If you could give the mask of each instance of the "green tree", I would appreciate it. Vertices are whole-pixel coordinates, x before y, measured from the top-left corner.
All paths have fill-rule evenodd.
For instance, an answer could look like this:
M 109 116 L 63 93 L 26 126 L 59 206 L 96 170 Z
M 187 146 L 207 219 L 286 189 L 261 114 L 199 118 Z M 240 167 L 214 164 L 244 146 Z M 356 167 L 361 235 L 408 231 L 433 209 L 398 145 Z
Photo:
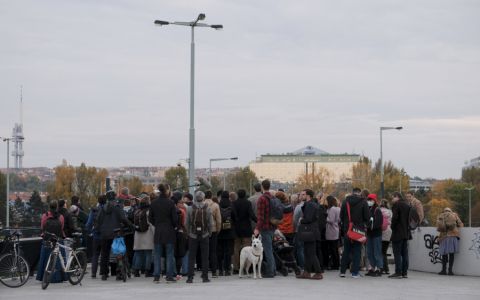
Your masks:
M 169 184 L 172 190 L 177 190 L 188 191 L 188 180 L 187 173 L 186 169 L 182 166 L 176 166 L 178 167 L 173 167 L 167 170 L 166 170 L 163 182 Z
M 244 189 L 249 193 L 254 184 L 258 182 L 256 175 L 248 166 L 244 168 L 237 168 L 233 171 L 228 174 L 225 179 L 226 190 L 236 191 L 239 189 Z M 223 189 L 223 181 L 221 184 L 221 189 Z

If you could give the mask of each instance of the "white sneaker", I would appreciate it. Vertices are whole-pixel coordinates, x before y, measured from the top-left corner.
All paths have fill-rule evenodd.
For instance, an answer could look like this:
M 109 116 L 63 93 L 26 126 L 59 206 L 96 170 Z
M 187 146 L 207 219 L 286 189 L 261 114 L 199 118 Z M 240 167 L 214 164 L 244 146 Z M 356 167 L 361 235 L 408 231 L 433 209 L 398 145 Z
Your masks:
M 340 272 L 339 277 L 344 278 L 345 278 L 345 273 L 341 273 Z

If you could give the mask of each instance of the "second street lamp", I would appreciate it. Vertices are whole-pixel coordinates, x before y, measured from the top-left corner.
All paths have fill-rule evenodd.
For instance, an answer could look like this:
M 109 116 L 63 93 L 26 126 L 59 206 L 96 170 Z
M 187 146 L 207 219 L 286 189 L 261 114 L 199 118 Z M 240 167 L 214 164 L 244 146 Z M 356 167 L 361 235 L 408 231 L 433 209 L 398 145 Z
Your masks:
M 211 169 L 212 162 L 217 161 L 235 160 L 238 160 L 238 157 L 233 157 L 229 158 L 214 158 L 210 159 L 209 164 L 209 175 L 208 179 L 210 186 L 211 184 L 211 179 L 212 167 Z M 225 189 L 225 175 L 224 177 L 224 191 Z
M 195 62 L 195 54 L 194 31 L 194 27 L 209 27 L 218 30 L 223 28 L 223 25 L 209 25 L 205 23 L 198 23 L 206 18 L 205 14 L 202 13 L 198 15 L 195 21 L 187 22 L 171 22 L 159 20 L 155 20 L 154 24 L 161 26 L 170 25 L 174 25 L 187 26 L 191 27 L 191 52 L 190 87 L 190 117 L 189 140 L 189 191 L 193 196 L 195 187 L 194 179 L 195 181 L 195 138 L 194 115 L 194 88 L 195 68 L 194 70 Z
M 383 153 L 382 136 L 383 130 L 401 130 L 404 128 L 400 126 L 398 127 L 380 127 L 380 163 L 381 183 L 381 198 L 384 198 L 384 174 L 383 157 Z

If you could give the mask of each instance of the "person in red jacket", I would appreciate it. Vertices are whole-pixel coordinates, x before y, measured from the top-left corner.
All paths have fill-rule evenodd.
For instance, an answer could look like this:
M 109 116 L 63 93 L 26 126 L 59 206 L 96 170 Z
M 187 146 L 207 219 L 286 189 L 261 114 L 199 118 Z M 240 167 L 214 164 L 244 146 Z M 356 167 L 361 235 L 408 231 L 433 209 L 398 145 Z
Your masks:
M 280 191 L 275 194 L 275 195 L 282 203 L 284 205 L 283 216 L 282 222 L 278 226 L 278 228 L 283 234 L 290 245 L 293 245 L 293 241 L 295 232 L 293 221 L 293 217 L 294 209 L 285 193 Z

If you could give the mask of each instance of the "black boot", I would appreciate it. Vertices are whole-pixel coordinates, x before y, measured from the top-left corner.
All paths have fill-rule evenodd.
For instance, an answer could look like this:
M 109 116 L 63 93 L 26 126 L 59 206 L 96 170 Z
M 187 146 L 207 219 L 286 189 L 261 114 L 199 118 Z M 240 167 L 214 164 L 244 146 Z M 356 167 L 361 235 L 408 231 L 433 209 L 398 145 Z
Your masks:
M 441 272 L 437 273 L 440 275 L 447 275 L 446 271 L 446 267 L 448 258 L 448 255 L 443 255 L 442 258 L 442 268 Z
M 454 275 L 453 270 L 454 259 L 454 255 L 455 254 L 451 253 L 449 255 L 449 266 L 448 275 Z

